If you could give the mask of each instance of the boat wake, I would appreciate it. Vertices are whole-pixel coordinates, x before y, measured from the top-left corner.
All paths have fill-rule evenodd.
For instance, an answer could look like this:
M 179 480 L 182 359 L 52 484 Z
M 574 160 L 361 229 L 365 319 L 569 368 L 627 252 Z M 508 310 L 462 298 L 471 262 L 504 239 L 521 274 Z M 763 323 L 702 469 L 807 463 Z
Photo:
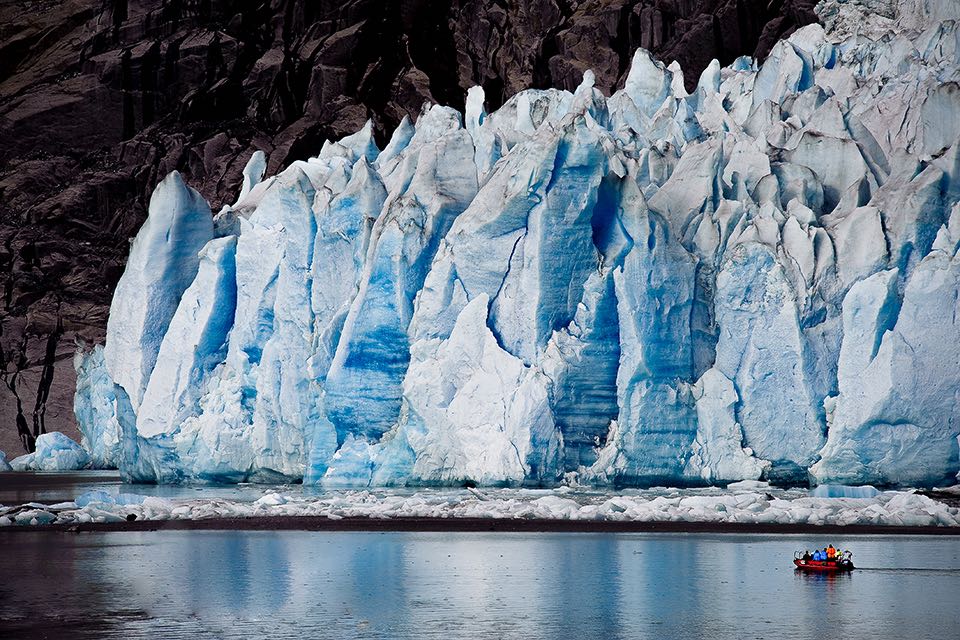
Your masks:
M 937 574 L 960 575 L 960 568 L 944 568 L 922 567 L 863 567 L 857 566 L 856 571 L 865 571 L 889 573 L 918 573 Z

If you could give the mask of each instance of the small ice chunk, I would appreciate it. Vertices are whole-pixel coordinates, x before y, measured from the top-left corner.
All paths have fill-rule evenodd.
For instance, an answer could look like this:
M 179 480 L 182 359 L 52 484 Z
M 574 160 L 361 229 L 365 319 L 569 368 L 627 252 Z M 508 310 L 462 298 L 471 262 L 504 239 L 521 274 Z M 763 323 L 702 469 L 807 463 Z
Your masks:
M 771 487 L 769 483 L 755 480 L 742 480 L 742 481 L 730 483 L 726 487 L 728 491 L 738 492 L 743 491 L 756 492 L 769 490 Z
M 86 451 L 78 444 L 65 435 L 59 432 L 51 432 L 37 436 L 35 452 L 15 459 L 10 463 L 13 469 L 19 471 L 67 471 L 84 469 L 90 464 L 90 458 Z
M 815 487 L 811 492 L 811 496 L 819 498 L 872 498 L 880 494 L 880 491 L 871 485 L 853 486 L 849 486 L 833 484 L 825 484 Z
M 114 498 L 107 491 L 101 490 L 92 490 L 81 494 L 74 501 L 79 508 L 83 508 L 93 504 L 115 504 Z

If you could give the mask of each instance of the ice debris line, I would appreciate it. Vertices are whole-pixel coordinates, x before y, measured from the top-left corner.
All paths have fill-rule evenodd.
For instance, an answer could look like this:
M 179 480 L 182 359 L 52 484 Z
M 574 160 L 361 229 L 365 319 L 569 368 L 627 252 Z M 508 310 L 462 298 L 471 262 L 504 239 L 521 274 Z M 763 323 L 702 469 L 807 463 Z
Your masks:
M 237 202 L 212 216 L 207 203 L 174 172 L 157 187 L 112 302 L 105 345 L 79 356 L 76 413 L 92 460 L 137 481 L 297 481 L 335 486 L 592 483 L 598 485 L 705 484 L 750 479 L 892 486 L 933 486 L 956 482 L 960 425 L 960 67 L 960 3 L 915 0 L 857 19 L 855 2 L 820 4 L 827 28 L 811 24 L 776 45 L 762 67 L 748 58 L 706 68 L 693 94 L 686 94 L 678 65 L 665 66 L 637 50 L 623 89 L 605 98 L 588 71 L 576 92 L 528 89 L 487 114 L 481 88 L 468 91 L 465 114 L 440 106 L 425 107 L 415 124 L 405 119 L 380 151 L 368 126 L 265 179 L 265 156 L 253 154 Z
M 728 492 L 715 489 L 672 489 L 628 490 L 622 495 L 565 489 L 555 490 L 499 489 L 483 490 L 431 490 L 413 493 L 393 493 L 382 490 L 349 490 L 324 492 L 321 496 L 294 495 L 270 490 L 256 500 L 244 501 L 229 499 L 171 499 L 128 494 L 112 495 L 104 491 L 90 491 L 71 501 L 48 505 L 36 503 L 0 507 L 0 527 L 15 525 L 106 523 L 130 521 L 189 520 L 291 516 L 312 516 L 332 519 L 353 518 L 477 518 L 649 522 L 696 522 L 719 523 L 960 527 L 960 509 L 912 492 L 885 491 L 870 497 L 816 497 L 803 490 L 778 491 L 755 481 L 744 487 L 732 486 Z

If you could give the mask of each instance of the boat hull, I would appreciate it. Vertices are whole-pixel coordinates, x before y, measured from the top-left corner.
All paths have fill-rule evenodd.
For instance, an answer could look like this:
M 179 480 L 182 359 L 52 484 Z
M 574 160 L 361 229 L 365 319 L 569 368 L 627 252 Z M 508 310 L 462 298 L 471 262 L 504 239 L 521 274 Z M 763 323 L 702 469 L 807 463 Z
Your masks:
M 795 559 L 794 563 L 797 568 L 804 571 L 827 572 L 837 572 L 850 571 L 856 568 L 849 562 L 841 562 L 841 563 L 826 561 L 815 561 L 811 560 L 807 561 L 800 559 Z

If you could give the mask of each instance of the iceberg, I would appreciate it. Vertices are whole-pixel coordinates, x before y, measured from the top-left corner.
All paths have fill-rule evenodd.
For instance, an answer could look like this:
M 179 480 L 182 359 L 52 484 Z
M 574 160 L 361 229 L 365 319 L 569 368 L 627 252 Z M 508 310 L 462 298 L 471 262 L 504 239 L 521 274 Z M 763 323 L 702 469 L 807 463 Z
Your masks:
M 404 119 L 381 151 L 370 124 L 270 177 L 264 153 L 252 154 L 237 201 L 216 213 L 174 172 L 158 185 L 112 303 L 105 344 L 77 356 L 76 414 L 91 467 L 117 466 L 127 480 L 151 482 L 298 482 L 335 487 L 446 485 L 548 486 L 563 483 L 612 486 L 768 484 L 939 486 L 954 484 L 960 469 L 960 307 L 960 92 L 960 28 L 952 2 L 927 0 L 905 3 L 825 0 L 817 6 L 826 26 L 809 25 L 776 44 L 762 65 L 748 58 L 708 66 L 689 95 L 678 64 L 665 65 L 637 50 L 622 90 L 604 97 L 588 70 L 576 91 L 527 89 L 488 112 L 482 88 L 468 90 L 465 113 L 427 104 L 417 119 Z
M 111 505 L 124 506 L 139 505 L 143 504 L 147 497 L 142 495 L 135 494 L 121 493 L 113 495 L 103 490 L 91 490 L 77 496 L 73 501 L 77 508 L 83 508 L 92 505 Z
M 875 487 L 869 485 L 859 486 L 851 486 L 828 484 L 820 484 L 811 493 L 811 497 L 820 498 L 873 498 L 881 494 Z
M 61 432 L 50 432 L 39 435 L 36 440 L 36 447 L 34 452 L 13 459 L 9 465 L 14 471 L 73 471 L 85 469 L 90 465 L 90 455 L 77 443 Z

